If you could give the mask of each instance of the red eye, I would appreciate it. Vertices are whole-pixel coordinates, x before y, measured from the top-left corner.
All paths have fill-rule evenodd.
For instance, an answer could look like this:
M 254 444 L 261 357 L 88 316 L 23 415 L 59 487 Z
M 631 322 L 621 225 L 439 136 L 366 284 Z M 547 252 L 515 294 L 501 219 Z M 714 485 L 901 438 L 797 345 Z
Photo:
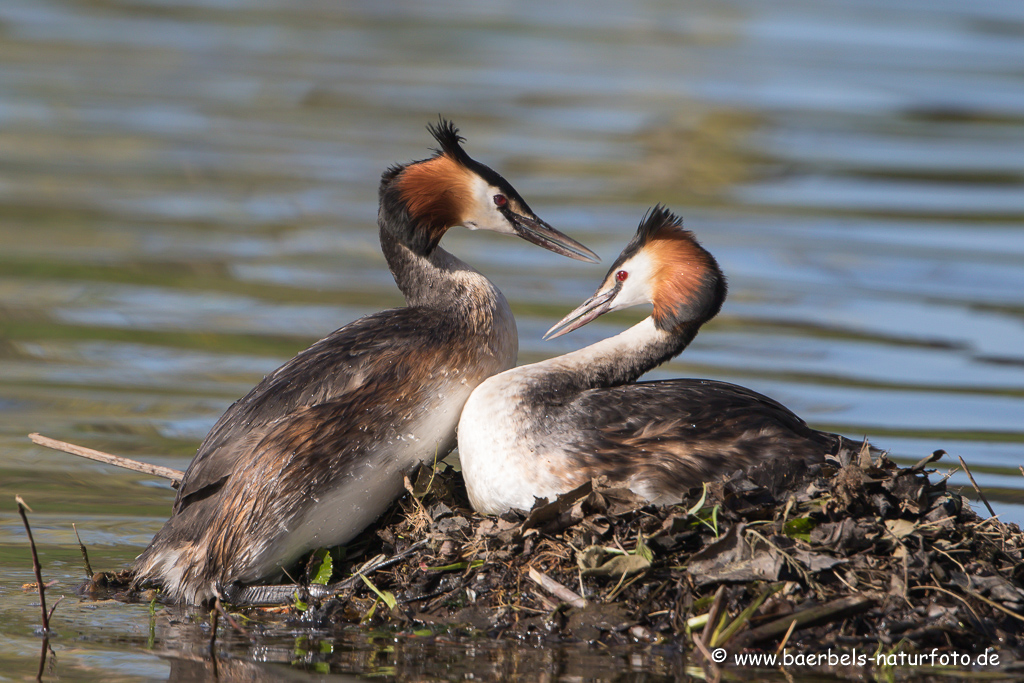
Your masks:
M 629 274 L 626 270 L 621 270 L 616 273 L 615 277 L 617 281 L 622 282 L 628 278 Z
M 502 194 L 497 194 L 493 196 L 493 200 L 494 204 L 498 207 L 504 207 L 507 203 L 507 198 Z

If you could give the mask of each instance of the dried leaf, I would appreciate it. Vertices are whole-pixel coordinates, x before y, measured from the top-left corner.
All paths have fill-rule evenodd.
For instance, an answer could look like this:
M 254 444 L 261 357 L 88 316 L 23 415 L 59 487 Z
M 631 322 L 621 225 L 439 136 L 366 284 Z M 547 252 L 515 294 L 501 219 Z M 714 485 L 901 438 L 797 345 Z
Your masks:
M 901 539 L 913 533 L 917 528 L 917 524 L 908 520 L 900 519 L 894 520 L 886 520 L 885 525 L 889 532 L 897 539 Z
M 577 562 L 584 576 L 601 576 L 615 578 L 633 575 L 647 570 L 651 565 L 651 560 L 639 554 L 626 554 L 599 546 L 589 546 L 577 555 Z

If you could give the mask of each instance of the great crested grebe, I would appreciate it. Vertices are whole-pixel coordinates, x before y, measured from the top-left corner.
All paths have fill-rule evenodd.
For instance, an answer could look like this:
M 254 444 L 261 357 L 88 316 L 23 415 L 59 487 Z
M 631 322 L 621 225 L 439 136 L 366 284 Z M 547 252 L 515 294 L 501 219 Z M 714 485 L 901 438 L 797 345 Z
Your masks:
M 444 456 L 453 448 L 459 414 L 472 389 L 488 377 L 515 365 L 518 349 L 517 329 L 505 296 L 484 276 L 437 245 L 453 225 L 517 235 L 556 253 L 596 263 L 593 252 L 540 220 L 510 184 L 496 172 L 466 155 L 455 127 L 443 119 L 428 128 L 440 146 L 433 157 L 388 169 L 381 177 L 378 221 L 382 251 L 408 306 L 365 316 L 330 334 L 276 370 L 227 410 L 203 441 L 178 490 L 171 517 L 133 564 L 137 582 L 158 583 L 172 600 L 199 603 L 219 596 L 222 587 L 274 581 L 306 551 L 346 543 L 375 519 L 403 491 L 403 475 L 421 462 Z
M 480 513 L 497 514 L 513 509 L 529 510 L 538 498 L 551 499 L 601 474 L 656 503 L 677 503 L 689 488 L 726 473 L 778 456 L 817 461 L 843 446 L 844 437 L 811 429 L 804 421 L 776 401 L 740 386 L 711 380 L 683 379 L 634 383 L 642 374 L 680 353 L 693 339 L 702 325 L 718 313 L 726 296 L 726 281 L 712 255 L 702 248 L 677 217 L 659 205 L 644 218 L 634 238 L 616 260 L 596 293 L 553 327 L 544 338 L 554 338 L 585 325 L 606 312 L 652 302 L 653 314 L 628 330 L 577 351 L 494 375 L 475 389 L 465 407 L 458 427 L 458 444 L 462 470 L 471 503 Z

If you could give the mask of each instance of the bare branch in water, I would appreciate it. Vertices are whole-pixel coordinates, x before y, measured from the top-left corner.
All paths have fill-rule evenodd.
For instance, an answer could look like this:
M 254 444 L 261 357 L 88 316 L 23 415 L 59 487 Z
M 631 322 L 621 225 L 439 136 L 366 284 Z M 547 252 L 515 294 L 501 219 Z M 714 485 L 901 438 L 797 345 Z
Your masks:
M 33 433 L 28 435 L 33 442 L 45 447 L 127 469 L 171 480 L 173 488 L 177 488 L 185 474 L 181 470 L 150 464 L 61 441 L 44 436 L 37 433 Z
M 15 497 L 29 540 L 35 575 L 40 599 L 42 623 L 44 635 L 50 634 L 49 619 L 49 615 L 46 608 L 45 597 L 45 587 L 43 583 L 36 547 L 26 513 L 26 509 L 31 510 L 19 494 Z

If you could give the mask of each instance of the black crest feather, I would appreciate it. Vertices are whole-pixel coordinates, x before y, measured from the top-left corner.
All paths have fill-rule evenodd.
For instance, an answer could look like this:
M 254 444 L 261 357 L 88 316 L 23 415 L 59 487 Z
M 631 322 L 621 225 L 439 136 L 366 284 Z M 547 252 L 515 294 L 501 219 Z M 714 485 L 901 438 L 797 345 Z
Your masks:
M 471 158 L 461 145 L 465 140 L 451 121 L 439 116 L 438 121 L 427 125 L 428 130 L 441 147 L 434 150 L 437 154 L 444 154 L 481 177 L 511 199 L 515 199 L 521 209 L 532 216 L 529 206 L 513 187 L 499 174 L 489 167 Z
M 671 227 L 679 230 L 683 230 L 683 219 L 670 211 L 667 207 L 659 203 L 649 210 L 641 220 L 635 235 L 629 243 L 623 250 L 609 269 L 608 275 L 615 271 L 623 263 L 638 253 L 658 232 L 667 227 Z
M 633 240 L 637 247 L 641 247 L 648 242 L 661 230 L 668 227 L 683 229 L 683 219 L 670 211 L 667 207 L 659 203 L 649 210 L 640 221 L 636 235 Z
M 439 116 L 438 121 L 427 125 L 428 130 L 441 147 L 435 151 L 440 154 L 445 154 L 459 161 L 464 161 L 468 156 L 460 144 L 466 140 L 459 133 L 458 129 L 453 122 L 444 118 Z

